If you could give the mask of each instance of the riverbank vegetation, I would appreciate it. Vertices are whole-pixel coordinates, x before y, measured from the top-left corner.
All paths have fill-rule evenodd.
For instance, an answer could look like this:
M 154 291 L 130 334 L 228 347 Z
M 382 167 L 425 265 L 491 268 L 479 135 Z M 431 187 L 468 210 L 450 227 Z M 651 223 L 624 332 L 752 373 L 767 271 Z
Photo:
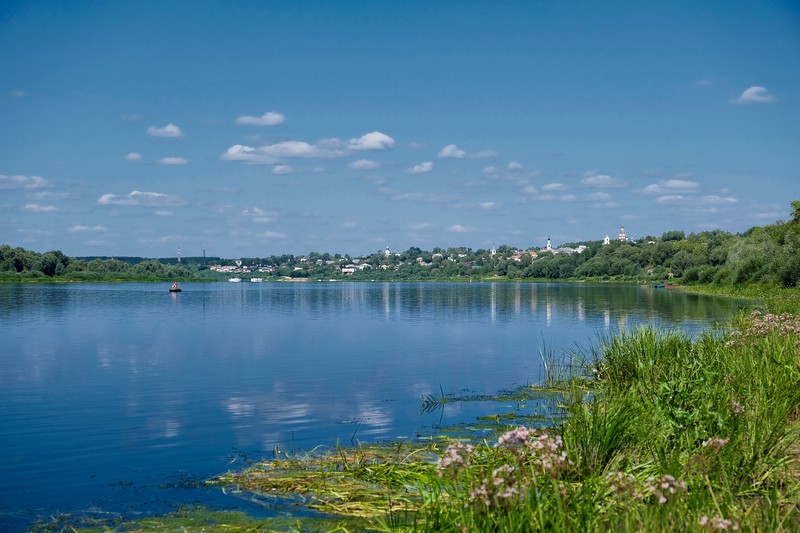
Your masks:
M 141 258 L 71 258 L 58 251 L 39 253 L 0 244 L 0 281 L 110 281 L 223 280 L 235 275 L 245 280 L 256 277 L 266 280 L 300 279 L 315 280 L 369 280 L 388 281 L 411 280 L 614 280 L 648 283 L 679 280 L 683 283 L 737 287 L 755 283 L 783 287 L 796 287 L 800 281 L 800 200 L 791 201 L 793 218 L 736 234 L 718 230 L 686 234 L 682 231 L 668 231 L 659 236 L 647 236 L 634 240 L 588 241 L 564 244 L 556 247 L 531 247 L 524 249 L 504 245 L 492 250 L 459 247 L 426 251 L 416 247 L 401 252 L 379 251 L 358 257 L 348 255 L 312 252 L 304 256 L 284 255 L 230 259 L 197 257 L 153 259 Z
M 565 415 L 539 427 L 511 426 L 499 422 L 491 435 L 423 444 L 383 446 L 381 454 L 369 447 L 337 450 L 331 454 L 259 463 L 244 471 L 220 476 L 211 483 L 267 499 L 302 494 L 301 505 L 350 520 L 362 518 L 361 529 L 392 531 L 717 531 L 722 530 L 787 531 L 800 529 L 800 469 L 797 464 L 800 408 L 800 319 L 796 315 L 755 312 L 738 317 L 729 331 L 708 331 L 694 340 L 682 333 L 642 329 L 605 339 L 600 345 L 568 358 L 573 364 L 577 355 L 583 363 L 576 373 L 575 366 L 550 385 L 562 394 L 560 408 Z

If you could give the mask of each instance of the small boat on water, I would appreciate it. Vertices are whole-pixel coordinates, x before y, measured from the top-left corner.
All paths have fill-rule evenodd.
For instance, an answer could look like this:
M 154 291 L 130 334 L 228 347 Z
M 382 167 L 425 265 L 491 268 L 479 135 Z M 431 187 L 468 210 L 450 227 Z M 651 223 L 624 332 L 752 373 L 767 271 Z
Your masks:
M 176 283 L 174 283 L 169 290 L 169 292 L 174 292 L 172 293 L 180 292 L 183 290 L 177 286 L 179 285 Z
M 228 279 L 228 281 L 233 283 L 237 283 L 242 281 L 242 279 L 238 277 L 232 277 Z
M 255 283 L 259 283 L 263 282 L 263 278 L 257 277 L 255 277 L 250 279 L 250 282 Z

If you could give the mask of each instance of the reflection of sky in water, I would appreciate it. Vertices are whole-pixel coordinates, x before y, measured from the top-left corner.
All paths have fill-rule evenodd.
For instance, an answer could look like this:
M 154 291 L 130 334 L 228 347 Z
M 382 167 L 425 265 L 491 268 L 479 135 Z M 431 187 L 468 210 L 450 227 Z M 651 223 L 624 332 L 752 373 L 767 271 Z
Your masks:
M 306 448 L 356 440 L 368 441 L 415 435 L 418 429 L 470 419 L 481 407 L 454 404 L 437 413 L 420 414 L 421 397 L 469 389 L 483 395 L 541 380 L 540 350 L 559 352 L 595 341 L 599 333 L 645 323 L 696 330 L 731 313 L 720 301 L 659 289 L 603 284 L 378 284 L 326 283 L 250 284 L 184 284 L 182 294 L 169 294 L 161 284 L 0 286 L 0 449 L 8 459 L 0 468 L 5 483 L 0 490 L 0 502 L 37 501 L 55 507 L 85 506 L 101 494 L 103 484 L 126 478 L 189 471 L 210 475 L 224 469 L 224 459 L 233 448 L 267 451 L 276 446 Z M 65 493 L 65 487 L 73 484 L 84 488 Z M 30 483 L 31 472 L 46 482 Z

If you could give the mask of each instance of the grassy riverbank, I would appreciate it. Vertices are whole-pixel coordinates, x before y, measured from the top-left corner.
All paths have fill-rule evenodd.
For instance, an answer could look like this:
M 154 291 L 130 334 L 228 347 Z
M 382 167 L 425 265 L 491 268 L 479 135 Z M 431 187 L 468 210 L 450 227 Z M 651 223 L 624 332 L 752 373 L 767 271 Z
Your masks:
M 272 507 L 307 508 L 293 519 L 254 521 L 242 515 L 226 515 L 223 527 L 212 512 L 204 524 L 195 512 L 187 525 L 185 512 L 145 522 L 117 523 L 114 527 L 158 531 L 187 527 L 191 530 L 338 531 L 687 531 L 800 531 L 800 446 L 800 326 L 797 292 L 779 292 L 757 287 L 730 295 L 757 300 L 757 311 L 744 312 L 725 327 L 691 338 L 681 332 L 664 332 L 648 328 L 624 332 L 569 355 L 549 373 L 549 392 L 527 387 L 516 393 L 513 400 L 521 404 L 550 393 L 557 403 L 548 421 L 540 425 L 500 416 L 478 424 L 485 437 L 443 437 L 415 443 L 396 443 L 342 448 L 323 453 L 287 454 L 277 451 L 277 459 L 211 479 L 209 484 Z

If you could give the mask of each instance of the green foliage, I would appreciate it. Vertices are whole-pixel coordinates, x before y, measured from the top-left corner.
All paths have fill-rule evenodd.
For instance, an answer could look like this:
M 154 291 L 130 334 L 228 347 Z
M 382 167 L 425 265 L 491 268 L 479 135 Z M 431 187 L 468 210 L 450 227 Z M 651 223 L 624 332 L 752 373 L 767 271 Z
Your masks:
M 0 244 L 0 281 L 50 281 L 55 279 L 63 281 L 136 281 L 179 280 L 194 279 L 200 268 L 198 264 L 166 264 L 158 260 L 143 260 L 136 262 L 128 262 L 117 259 L 94 258 L 88 261 L 68 257 L 58 250 L 40 253 Z
M 430 252 L 414 246 L 400 253 L 387 253 L 383 250 L 359 257 L 337 254 L 310 252 L 306 257 L 287 254 L 265 257 L 240 258 L 236 262 L 254 272 L 256 267 L 267 267 L 268 272 L 257 276 L 276 279 L 341 280 L 365 281 L 506 279 L 510 280 L 541 279 L 557 280 L 590 279 L 633 281 L 647 283 L 678 279 L 686 283 L 728 285 L 764 284 L 795 288 L 800 282 L 800 200 L 791 201 L 792 220 L 754 228 L 738 235 L 718 230 L 689 234 L 676 230 L 665 232 L 660 238 L 648 237 L 635 242 L 612 241 L 608 246 L 596 241 L 569 244 L 551 251 L 530 249 L 522 251 L 506 244 L 499 246 L 494 254 L 484 249 L 475 250 L 465 247 L 435 248 Z M 234 265 L 234 260 L 191 258 L 178 265 L 174 259 L 110 258 L 99 257 L 80 259 L 66 257 L 59 251 L 38 253 L 2 244 L 0 248 L 0 279 L 14 281 L 37 279 L 100 280 L 226 279 L 227 275 L 207 271 L 211 260 L 220 265 Z M 357 265 L 356 272 L 341 271 L 348 265 Z

